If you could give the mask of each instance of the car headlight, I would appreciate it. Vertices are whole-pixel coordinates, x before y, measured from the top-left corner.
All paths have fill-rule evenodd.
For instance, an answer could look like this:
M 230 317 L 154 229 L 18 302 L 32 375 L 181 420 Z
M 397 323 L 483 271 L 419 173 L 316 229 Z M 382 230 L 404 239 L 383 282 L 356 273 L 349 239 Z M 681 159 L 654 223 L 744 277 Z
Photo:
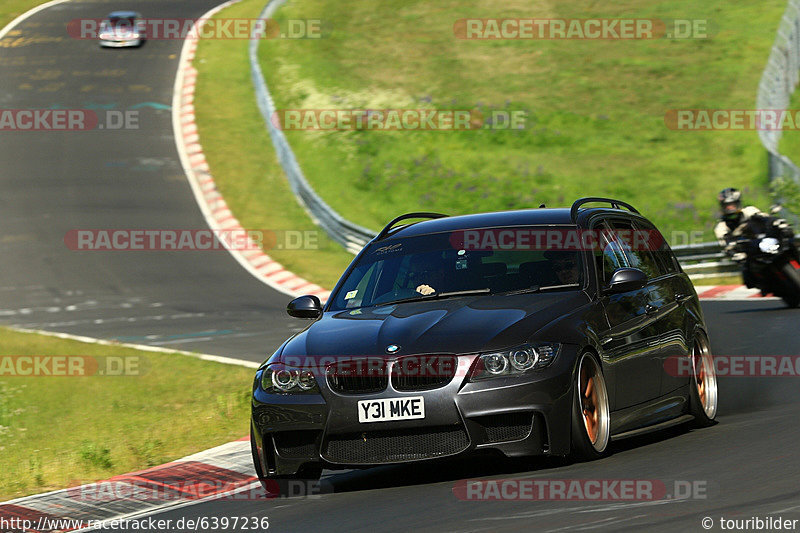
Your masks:
M 315 377 L 311 370 L 292 367 L 281 364 L 272 364 L 262 370 L 261 379 L 261 387 L 266 392 L 283 394 L 292 393 L 319 392 Z
M 557 355 L 561 344 L 549 343 L 527 344 L 510 350 L 481 354 L 477 359 L 470 376 L 470 381 L 476 381 L 498 377 L 513 376 L 544 368 L 550 365 Z

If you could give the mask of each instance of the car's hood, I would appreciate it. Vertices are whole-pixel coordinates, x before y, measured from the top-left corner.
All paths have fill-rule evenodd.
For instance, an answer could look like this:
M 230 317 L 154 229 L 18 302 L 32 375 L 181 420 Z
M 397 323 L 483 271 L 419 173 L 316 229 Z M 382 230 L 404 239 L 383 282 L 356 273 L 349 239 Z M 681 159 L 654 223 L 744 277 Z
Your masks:
M 286 343 L 280 358 L 292 356 L 382 356 L 387 354 L 387 347 L 392 344 L 400 347 L 394 355 L 449 353 L 462 354 L 511 347 L 531 340 L 531 335 L 547 324 L 590 302 L 586 294 L 580 291 L 560 291 L 504 296 L 477 296 L 413 302 L 328 313 Z

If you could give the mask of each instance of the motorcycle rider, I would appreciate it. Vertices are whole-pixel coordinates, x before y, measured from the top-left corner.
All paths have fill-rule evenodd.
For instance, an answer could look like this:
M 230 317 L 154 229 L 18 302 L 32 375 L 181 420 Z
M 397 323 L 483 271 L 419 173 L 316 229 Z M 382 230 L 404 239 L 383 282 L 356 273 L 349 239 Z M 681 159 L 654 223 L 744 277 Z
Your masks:
M 746 236 L 745 233 L 751 220 L 758 217 L 771 218 L 754 206 L 749 206 L 742 208 L 741 193 L 738 189 L 730 187 L 722 190 L 718 195 L 721 212 L 720 220 L 714 229 L 715 235 L 723 247 L 725 252 L 733 260 L 741 263 L 743 279 L 747 287 L 755 286 L 747 264 L 745 252 L 736 252 L 736 240 Z M 777 218 L 772 220 L 772 224 L 783 232 L 789 235 L 793 232 L 785 220 Z

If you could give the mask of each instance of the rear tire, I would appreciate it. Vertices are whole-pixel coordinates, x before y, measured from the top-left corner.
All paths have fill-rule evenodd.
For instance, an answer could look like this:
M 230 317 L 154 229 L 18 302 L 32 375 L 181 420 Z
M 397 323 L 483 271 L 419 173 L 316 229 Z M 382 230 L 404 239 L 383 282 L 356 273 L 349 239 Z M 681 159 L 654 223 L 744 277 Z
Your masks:
M 571 432 L 571 458 L 578 461 L 585 461 L 594 460 L 606 455 L 610 437 L 610 417 L 608 392 L 599 362 L 590 352 L 584 352 L 579 359 L 574 386 Z
M 800 275 L 797 270 L 794 269 L 791 264 L 787 263 L 782 269 L 781 271 L 786 278 L 786 280 L 782 282 L 783 287 L 781 297 L 789 308 L 794 308 L 800 306 Z
M 698 337 L 694 340 L 692 351 L 692 368 L 693 372 L 690 384 L 690 412 L 695 418 L 695 427 L 706 427 L 712 425 L 716 416 L 718 403 L 718 390 L 713 358 L 705 340 Z

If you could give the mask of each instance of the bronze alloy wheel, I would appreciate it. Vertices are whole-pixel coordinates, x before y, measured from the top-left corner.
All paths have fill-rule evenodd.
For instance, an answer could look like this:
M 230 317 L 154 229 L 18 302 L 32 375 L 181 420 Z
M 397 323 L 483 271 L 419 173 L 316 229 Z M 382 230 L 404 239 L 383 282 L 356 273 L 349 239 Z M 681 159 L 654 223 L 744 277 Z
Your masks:
M 694 384 L 696 388 L 700 405 L 705 415 L 709 419 L 714 419 L 716 414 L 718 401 L 716 376 L 714 366 L 713 359 L 708 348 L 705 343 L 698 339 L 694 342 L 692 357 Z
M 600 453 L 604 451 L 609 441 L 609 413 L 607 388 L 602 373 L 596 360 L 590 354 L 584 354 L 580 362 L 578 386 L 580 403 L 579 408 L 587 438 L 595 450 Z

